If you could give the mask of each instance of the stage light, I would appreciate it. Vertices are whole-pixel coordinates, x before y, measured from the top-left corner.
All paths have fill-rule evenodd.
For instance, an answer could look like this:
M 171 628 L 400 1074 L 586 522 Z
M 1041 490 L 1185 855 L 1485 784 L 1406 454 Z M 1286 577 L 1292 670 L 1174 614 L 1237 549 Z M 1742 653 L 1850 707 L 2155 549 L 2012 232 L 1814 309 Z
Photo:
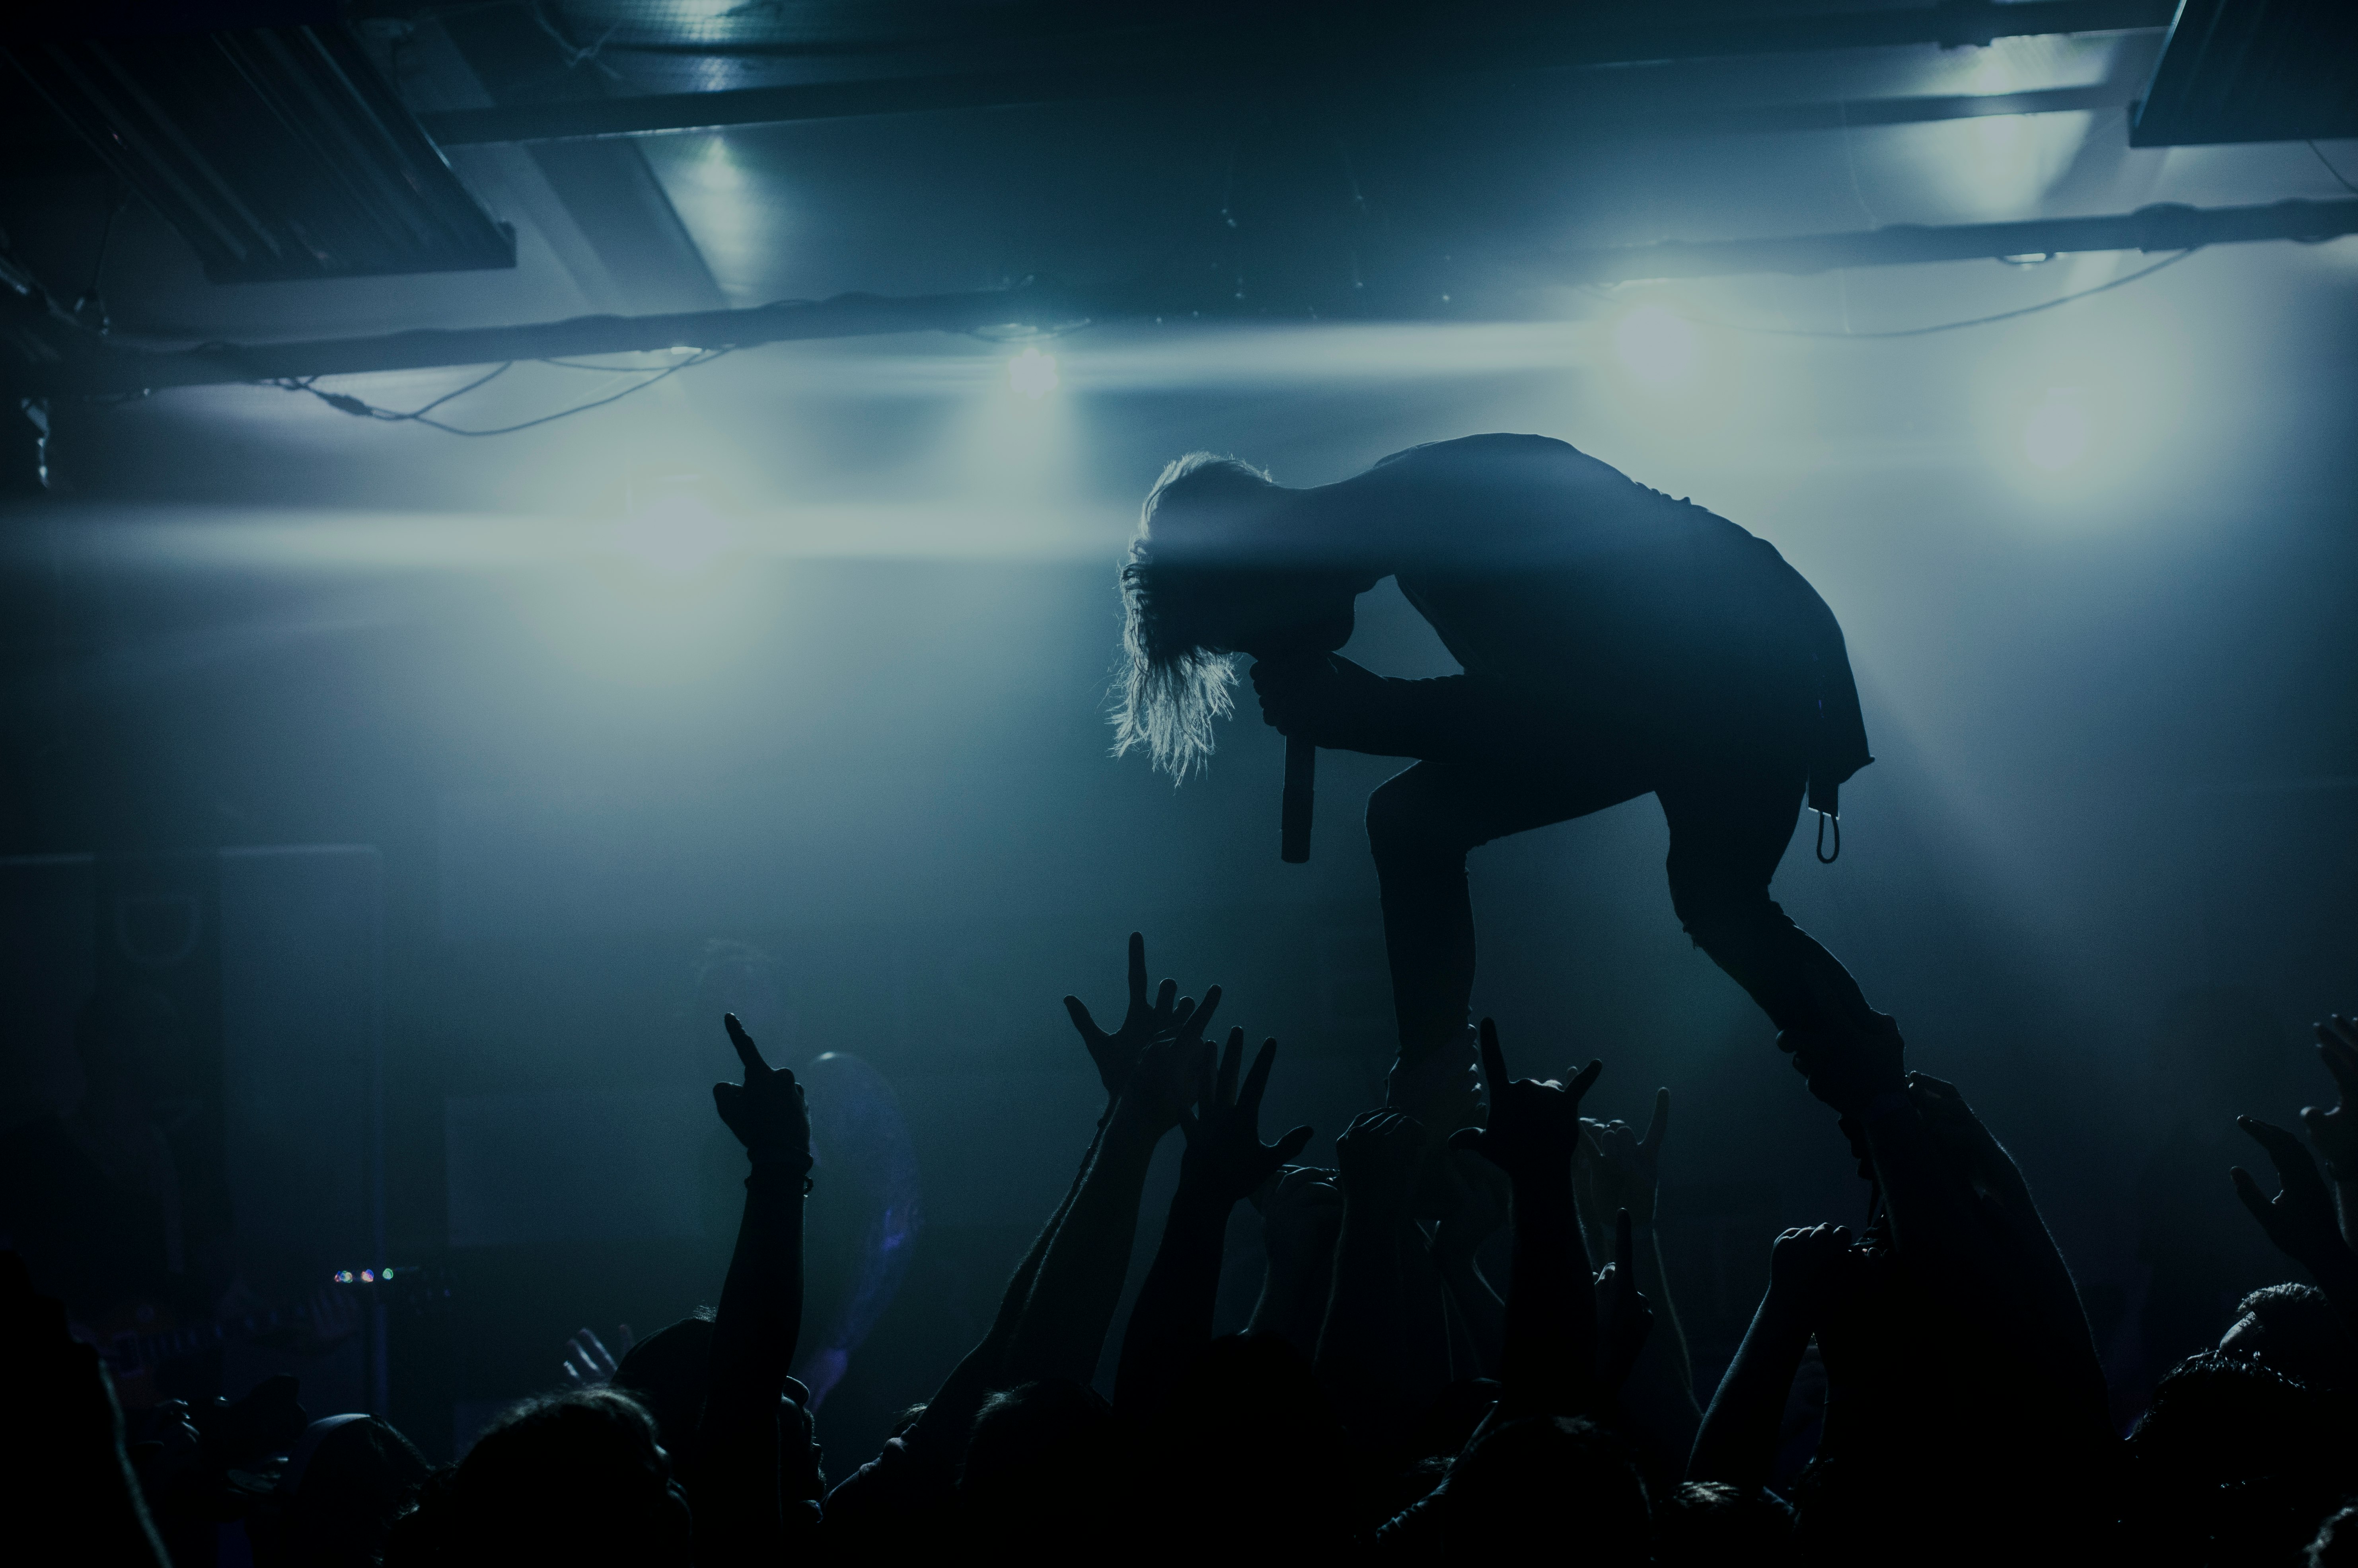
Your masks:
M 2051 388 L 2029 412 L 2021 432 L 2024 455 L 2033 467 L 2050 473 L 2062 471 L 2079 463 L 2087 454 L 2092 443 L 2093 430 L 2084 390 L 2076 388 Z
M 664 573 L 685 578 L 703 571 L 727 551 L 735 540 L 732 523 L 697 490 L 693 476 L 661 482 L 648 493 L 635 498 L 613 534 L 613 546 L 620 553 Z
M 1640 304 L 1627 311 L 1615 325 L 1613 339 L 1615 351 L 1625 367 L 1645 384 L 1660 388 L 1671 387 L 1687 379 L 1699 360 L 1699 347 L 1693 326 L 1674 311 L 1658 304 Z
M 1042 353 L 1036 346 L 1027 346 L 1022 352 L 1011 358 L 1007 366 L 1008 381 L 1011 391 L 1029 400 L 1037 402 L 1057 388 L 1059 381 L 1056 361 L 1053 355 Z

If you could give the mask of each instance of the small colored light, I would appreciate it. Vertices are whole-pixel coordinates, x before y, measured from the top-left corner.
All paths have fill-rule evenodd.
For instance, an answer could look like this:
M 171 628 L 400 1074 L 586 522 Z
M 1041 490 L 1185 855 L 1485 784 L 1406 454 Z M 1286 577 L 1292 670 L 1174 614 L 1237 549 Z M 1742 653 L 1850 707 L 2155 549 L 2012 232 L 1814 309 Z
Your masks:
M 375 1275 L 372 1270 L 362 1270 L 360 1273 L 360 1278 L 362 1282 L 375 1282 Z

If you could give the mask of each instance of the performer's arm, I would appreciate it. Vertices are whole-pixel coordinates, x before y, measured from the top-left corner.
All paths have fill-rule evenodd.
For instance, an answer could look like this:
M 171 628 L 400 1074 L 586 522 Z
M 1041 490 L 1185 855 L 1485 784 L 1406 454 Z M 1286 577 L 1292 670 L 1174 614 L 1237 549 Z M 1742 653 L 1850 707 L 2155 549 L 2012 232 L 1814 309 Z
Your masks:
M 1477 755 L 1507 713 L 1489 683 L 1465 675 L 1414 680 L 1379 676 L 1336 654 L 1316 661 L 1256 663 L 1249 672 L 1267 723 L 1286 736 L 1304 735 L 1320 747 L 1386 756 L 1444 758 Z

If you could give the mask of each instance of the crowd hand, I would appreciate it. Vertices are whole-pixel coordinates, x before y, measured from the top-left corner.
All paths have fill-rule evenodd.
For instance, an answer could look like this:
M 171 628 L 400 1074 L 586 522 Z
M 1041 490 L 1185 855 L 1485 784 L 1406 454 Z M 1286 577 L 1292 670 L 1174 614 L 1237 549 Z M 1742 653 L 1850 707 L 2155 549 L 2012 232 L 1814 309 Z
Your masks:
M 1615 1228 L 1614 1258 L 1595 1278 L 1597 1306 L 1597 1374 L 1603 1388 L 1617 1390 L 1634 1367 L 1653 1327 L 1654 1313 L 1639 1287 L 1634 1262 L 1633 1225 L 1628 1210 L 1618 1210 Z
M 712 1090 L 719 1117 L 756 1162 L 797 1163 L 806 1171 L 810 1163 L 810 1126 L 804 1090 L 789 1068 L 770 1068 L 733 1012 L 724 1015 L 725 1027 L 743 1067 L 744 1084 L 716 1083 Z
M 2358 1261 L 2341 1236 L 2331 1195 L 2311 1155 L 2289 1131 L 2247 1116 L 2237 1117 L 2237 1125 L 2266 1151 L 2278 1174 L 2282 1189 L 2273 1200 L 2266 1197 L 2247 1170 L 2235 1166 L 2229 1173 L 2239 1196 L 2277 1248 L 2325 1282 L 2346 1281 Z
M 620 1357 L 611 1352 L 596 1333 L 585 1326 L 569 1338 L 562 1368 L 568 1385 L 587 1389 L 607 1386 L 618 1371 Z M 629 1325 L 618 1325 L 617 1338 L 625 1357 L 634 1342 Z
M 1784 1230 L 1771 1246 L 1769 1296 L 1785 1320 L 1814 1328 L 1826 1317 L 1852 1260 L 1853 1236 L 1846 1227 L 1831 1223 Z
M 1405 1213 L 1412 1196 L 1423 1138 L 1422 1123 L 1400 1111 L 1380 1108 L 1362 1113 L 1336 1141 L 1340 1184 L 1347 1204 L 1354 1208 L 1384 1213 Z
M 1511 1183 L 1501 1168 L 1465 1150 L 1444 1148 L 1432 1166 L 1434 1177 L 1433 1187 L 1442 1200 L 1433 1242 L 1434 1255 L 1444 1261 L 1471 1261 L 1485 1242 L 1506 1226 L 1510 1215 Z
M 2335 1014 L 2314 1026 L 2320 1057 L 2338 1087 L 2337 1103 L 2329 1110 L 2309 1106 L 2300 1111 L 2301 1123 L 2325 1162 L 2325 1174 L 2335 1182 L 2358 1181 L 2358 1022 Z
M 1567 1180 L 1583 1138 L 1579 1105 L 1601 1072 L 1601 1062 L 1593 1060 L 1568 1082 L 1508 1079 L 1494 1022 L 1485 1018 L 1480 1026 L 1480 1046 L 1485 1075 L 1491 1088 L 1491 1109 L 1487 1128 L 1460 1128 L 1449 1140 L 1450 1147 L 1477 1152 L 1517 1180 Z
M 1195 1112 L 1181 1108 L 1178 1123 L 1185 1140 L 1181 1178 L 1182 1185 L 1228 1208 L 1259 1190 L 1308 1143 L 1314 1130 L 1305 1126 L 1293 1128 L 1272 1145 L 1261 1144 L 1257 1128 L 1260 1107 L 1278 1046 L 1274 1038 L 1264 1041 L 1240 1087 L 1238 1079 L 1245 1037 L 1242 1028 L 1231 1029 L 1217 1072 Z
M 1973 1111 L 1954 1084 L 1913 1071 L 1905 1079 L 1909 1099 L 1931 1137 L 1955 1158 L 1979 1184 L 1996 1196 L 2019 1206 L 2029 1203 L 2028 1189 L 2013 1160 Z
M 1341 1220 L 1344 1200 L 1336 1171 L 1307 1166 L 1286 1166 L 1275 1172 L 1252 1196 L 1263 1216 L 1264 1249 L 1272 1263 L 1293 1260 L 1315 1245 L 1332 1249 Z
M 1113 1111 L 1124 1123 L 1155 1141 L 1180 1124 L 1189 1107 L 1206 1095 L 1214 1049 L 1195 1036 L 1184 1010 L 1176 1016 L 1175 1033 L 1158 1037 L 1150 1044 L 1127 1079 Z
M 1098 1073 L 1110 1101 L 1119 1098 L 1152 1043 L 1162 1038 L 1189 1038 L 1201 1043 L 1219 1005 L 1221 991 L 1217 985 L 1207 987 L 1201 1003 L 1177 996 L 1176 981 L 1166 978 L 1150 1002 L 1143 935 L 1134 932 L 1129 937 L 1127 978 L 1128 1002 L 1120 1026 L 1110 1033 L 1098 1026 L 1087 1007 L 1076 996 L 1067 995 L 1062 1000 Z
M 1626 1208 L 1638 1224 L 1650 1224 L 1655 1217 L 1660 1150 L 1670 1120 L 1670 1090 L 1660 1088 L 1647 1130 L 1642 1137 L 1625 1121 L 1602 1122 L 1583 1118 L 1585 1150 L 1589 1158 L 1580 1162 L 1580 1179 L 1600 1228 L 1605 1216 Z
M 284 1452 L 300 1438 L 312 1419 L 298 1401 L 299 1380 L 292 1375 L 268 1376 L 234 1403 L 216 1399 L 210 1407 L 199 1406 L 191 1413 L 200 1434 L 205 1463 L 218 1469 L 244 1468 L 269 1454 Z

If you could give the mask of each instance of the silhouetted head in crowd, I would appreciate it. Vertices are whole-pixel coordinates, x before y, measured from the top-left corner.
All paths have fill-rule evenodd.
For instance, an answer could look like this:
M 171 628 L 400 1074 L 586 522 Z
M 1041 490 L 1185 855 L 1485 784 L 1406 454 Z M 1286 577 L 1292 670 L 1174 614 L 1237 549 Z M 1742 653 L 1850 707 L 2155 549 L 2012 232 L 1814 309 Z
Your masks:
M 396 1523 L 385 1554 L 389 1568 L 432 1564 L 506 1568 L 519 1563 L 613 1564 L 620 1568 L 686 1568 L 692 1562 L 690 1517 L 651 1417 L 632 1397 L 611 1388 L 572 1391 L 523 1403 L 485 1431 L 460 1464 L 428 1483 L 417 1509 Z
M 378 1562 L 394 1519 L 432 1471 L 422 1454 L 397 1431 L 375 1417 L 352 1414 L 313 1422 L 289 1456 L 276 1489 L 248 1516 L 247 1530 L 257 1568 L 371 1568 Z
M 2259 1360 L 2315 1389 L 2345 1390 L 2352 1385 L 2350 1347 L 2338 1314 L 2322 1291 L 2308 1284 L 2284 1283 L 2252 1292 L 2238 1304 L 2236 1320 L 2219 1342 L 2220 1352 Z
M 2138 1549 L 2152 1564 L 2199 1563 L 2208 1568 L 2280 1563 L 2292 1560 L 2340 1499 L 2350 1445 L 2330 1400 L 2266 1362 L 2212 1350 L 2189 1358 L 2165 1376 L 2127 1444 L 2129 1463 L 2125 1509 Z
M 1764 1489 L 1748 1490 L 1721 1483 L 1691 1482 L 1682 1485 L 1655 1506 L 1656 1563 L 1662 1568 L 1775 1568 L 1790 1561 L 1794 1519 L 1791 1508 Z
M 1501 1425 L 1479 1437 L 1455 1464 L 1441 1498 L 1444 1558 L 1453 1563 L 1531 1561 L 1535 1543 L 1556 1543 L 1550 1554 L 1593 1568 L 1645 1564 L 1651 1554 L 1651 1529 L 1647 1491 L 1627 1450 L 1613 1434 L 1587 1421 L 1563 1417 L 1531 1417 Z
M 1102 1548 L 1125 1466 L 1120 1463 L 1115 1420 L 1110 1404 L 1087 1386 L 1060 1379 L 1028 1383 L 991 1395 L 974 1419 L 958 1483 L 958 1502 L 965 1538 L 979 1550 L 1004 1543 L 1036 1558 L 1052 1561 L 1090 1548 Z
M 1282 1336 L 1260 1332 L 1216 1338 L 1175 1387 L 1151 1431 L 1152 1456 L 1142 1461 L 1161 1479 L 1133 1499 L 1146 1526 L 1163 1536 L 1237 1540 L 1242 1531 L 1263 1542 L 1271 1557 L 1316 1548 L 1343 1529 L 1339 1490 L 1346 1438 L 1305 1357 Z
M 633 1346 L 618 1364 L 611 1384 L 638 1400 L 654 1420 L 662 1444 L 676 1461 L 690 1452 L 707 1394 L 708 1356 L 713 1326 L 709 1314 L 700 1313 L 671 1325 Z

